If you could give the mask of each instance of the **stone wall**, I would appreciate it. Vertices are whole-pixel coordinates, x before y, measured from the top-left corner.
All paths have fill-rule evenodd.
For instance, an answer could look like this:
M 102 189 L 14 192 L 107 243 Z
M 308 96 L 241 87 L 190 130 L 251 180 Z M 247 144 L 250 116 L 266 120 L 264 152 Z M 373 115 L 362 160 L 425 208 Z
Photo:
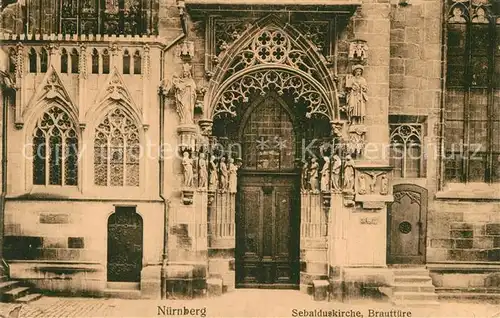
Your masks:
M 101 295 L 106 286 L 107 276 L 107 219 L 114 211 L 114 204 L 128 204 L 123 202 L 95 202 L 83 201 L 79 202 L 57 201 L 34 202 L 30 201 L 8 201 L 5 218 L 5 251 L 4 256 L 10 264 L 10 274 L 12 279 L 25 279 L 38 288 L 56 292 L 65 292 L 75 294 L 84 294 Z M 143 219 L 143 268 L 158 266 L 161 262 L 163 235 L 162 227 L 157 225 L 163 223 L 163 206 L 159 203 L 137 203 L 137 212 Z

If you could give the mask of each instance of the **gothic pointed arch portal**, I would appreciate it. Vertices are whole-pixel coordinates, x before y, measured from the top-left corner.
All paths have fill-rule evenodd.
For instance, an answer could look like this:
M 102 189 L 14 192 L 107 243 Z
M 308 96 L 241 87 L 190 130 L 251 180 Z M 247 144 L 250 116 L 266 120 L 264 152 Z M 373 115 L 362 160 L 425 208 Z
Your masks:
M 310 41 L 291 25 L 284 25 L 274 16 L 270 15 L 246 30 L 238 40 L 224 53 L 219 56 L 221 60 L 213 75 L 208 91 L 209 109 L 208 113 L 213 120 L 226 117 L 236 117 L 239 109 L 259 96 L 264 96 L 272 91 L 282 95 L 287 95 L 295 105 L 304 109 L 304 117 L 309 118 L 322 117 L 330 121 L 339 119 L 338 100 L 336 86 L 325 59 Z

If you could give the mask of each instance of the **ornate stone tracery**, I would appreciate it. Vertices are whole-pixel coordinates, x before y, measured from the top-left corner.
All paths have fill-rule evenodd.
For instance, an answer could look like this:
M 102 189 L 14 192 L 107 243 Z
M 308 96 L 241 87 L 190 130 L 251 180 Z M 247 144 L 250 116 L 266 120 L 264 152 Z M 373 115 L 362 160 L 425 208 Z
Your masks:
M 299 26 L 290 24 L 282 25 L 280 18 L 272 14 L 260 20 L 252 26 L 248 26 L 246 21 L 233 22 L 233 31 L 223 46 L 224 51 L 216 47 L 218 38 L 214 38 L 220 23 L 228 23 L 228 21 L 218 22 L 212 19 L 208 26 L 211 31 L 211 39 L 207 43 L 210 55 L 216 62 L 207 60 L 207 72 L 211 79 L 205 98 L 209 118 L 229 116 L 235 117 L 238 103 L 246 103 L 254 93 L 265 95 L 268 91 L 275 90 L 278 94 L 291 93 L 296 102 L 305 102 L 308 109 L 306 114 L 309 118 L 321 115 L 332 121 L 338 119 L 338 99 L 336 85 L 328 67 L 328 63 L 326 59 L 317 49 L 311 39 L 299 31 Z M 273 76 L 271 80 L 262 81 L 266 76 Z M 225 92 L 232 89 L 230 93 Z
M 314 64 L 303 49 L 297 47 L 286 33 L 275 27 L 270 27 L 263 30 L 253 38 L 250 44 L 237 55 L 233 58 L 233 61 L 228 68 L 225 79 L 229 78 L 230 76 L 250 67 L 261 64 L 278 64 L 291 66 L 292 68 L 301 70 L 319 80 L 320 76 L 316 69 Z
M 321 93 L 321 89 L 318 84 L 313 85 L 314 82 L 305 80 L 299 73 L 284 69 L 259 69 L 255 72 L 246 74 L 233 81 L 231 85 L 224 90 L 221 96 L 217 99 L 214 109 L 212 113 L 214 118 L 221 117 L 225 114 L 235 117 L 238 103 L 245 103 L 249 101 L 250 94 L 257 93 L 263 96 L 274 89 L 279 95 L 283 95 L 287 91 L 293 95 L 295 102 L 303 102 L 307 108 L 306 117 L 310 118 L 314 116 L 324 115 L 328 118 L 332 117 L 327 101 Z

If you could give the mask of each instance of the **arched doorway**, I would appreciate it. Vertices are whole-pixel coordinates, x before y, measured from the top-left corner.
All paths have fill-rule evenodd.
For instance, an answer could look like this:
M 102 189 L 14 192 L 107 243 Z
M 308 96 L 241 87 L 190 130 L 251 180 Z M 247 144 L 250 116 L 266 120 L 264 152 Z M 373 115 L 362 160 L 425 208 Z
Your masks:
M 394 186 L 394 202 L 389 206 L 388 213 L 388 235 L 387 264 L 425 264 L 426 254 L 427 202 L 428 190 L 419 186 L 411 184 L 400 184 Z
M 271 94 L 249 107 L 242 119 L 239 134 L 242 152 L 242 166 L 239 173 L 236 225 L 236 263 L 237 287 L 282 288 L 297 288 L 299 280 L 299 263 L 300 181 L 295 162 L 296 154 L 296 133 L 291 114 L 283 100 Z
M 142 267 L 143 245 L 143 221 L 140 215 L 136 213 L 136 207 L 116 207 L 115 212 L 108 219 L 108 233 L 107 256 L 107 282 L 121 282 L 136 283 L 140 282 L 140 278 Z

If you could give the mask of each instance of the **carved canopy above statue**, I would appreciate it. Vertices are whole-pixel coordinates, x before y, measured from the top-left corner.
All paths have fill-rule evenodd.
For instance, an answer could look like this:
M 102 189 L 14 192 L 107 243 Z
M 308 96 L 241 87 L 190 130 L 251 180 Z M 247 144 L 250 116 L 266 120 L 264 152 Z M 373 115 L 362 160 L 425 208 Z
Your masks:
M 252 95 L 256 94 L 264 96 L 269 92 L 274 91 L 280 95 L 285 94 L 292 96 L 295 103 L 299 103 L 306 107 L 305 116 L 309 118 L 314 117 L 325 117 L 331 121 L 338 119 L 338 98 L 334 80 L 325 59 L 314 45 L 296 29 L 292 25 L 281 26 L 279 20 L 271 15 L 250 27 L 232 44 L 222 53 L 217 57 L 221 60 L 213 75 L 207 96 L 210 105 L 209 112 L 212 119 L 228 116 L 233 117 L 237 115 L 238 105 L 249 102 Z

